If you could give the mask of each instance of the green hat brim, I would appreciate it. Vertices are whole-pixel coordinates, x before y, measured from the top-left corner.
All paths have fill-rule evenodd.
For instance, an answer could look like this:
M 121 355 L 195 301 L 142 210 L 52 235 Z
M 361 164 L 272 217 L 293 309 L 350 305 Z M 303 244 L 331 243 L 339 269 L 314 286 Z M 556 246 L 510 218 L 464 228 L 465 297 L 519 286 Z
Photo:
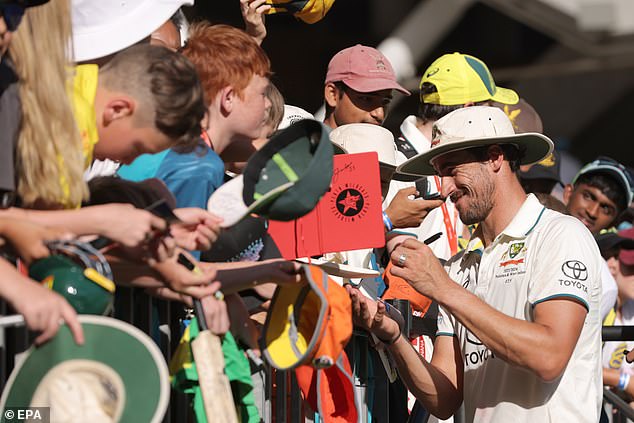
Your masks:
M 304 216 L 312 210 L 329 187 L 333 172 L 333 147 L 328 136 L 328 128 L 322 123 L 309 119 L 303 119 L 278 132 L 259 150 L 249 159 L 243 173 L 220 187 L 211 195 L 207 203 L 207 210 L 223 218 L 221 227 L 230 227 L 251 213 L 255 213 L 273 220 L 289 221 Z
M 161 422 L 169 402 L 170 391 L 168 370 L 160 350 L 148 336 L 132 325 L 112 318 L 102 316 L 80 315 L 78 317 L 83 329 L 85 340 L 84 345 L 80 346 L 76 344 L 67 325 L 63 325 L 53 339 L 40 347 L 31 347 L 12 372 L 0 399 L 0 407 L 3 423 L 5 407 L 28 407 L 39 384 L 48 372 L 58 365 L 70 360 L 89 360 L 101 363 L 109 367 L 119 375 L 125 387 L 125 403 L 120 422 Z
M 219 227 L 226 228 L 233 226 L 252 213 L 264 215 L 268 212 L 268 207 L 281 195 L 295 184 L 295 182 L 287 182 L 273 188 L 261 195 L 249 205 L 245 204 L 243 199 L 244 183 L 244 175 L 239 175 L 220 186 L 209 198 L 207 204 L 207 209 L 211 212 L 223 219 Z
M 288 169 L 294 174 L 293 183 L 272 199 L 261 206 L 255 211 L 274 220 L 289 221 L 301 217 L 313 210 L 330 185 L 333 173 L 333 147 L 329 137 L 329 129 L 323 124 L 315 120 L 305 119 L 293 124 L 276 134 L 257 152 L 250 158 L 244 171 L 244 182 L 243 199 L 245 204 L 250 205 L 255 201 L 255 193 L 259 191 L 265 193 L 289 183 L 289 178 L 285 173 Z M 267 167 L 269 179 L 262 178 L 262 172 Z M 284 166 L 280 166 L 278 160 L 283 162 Z

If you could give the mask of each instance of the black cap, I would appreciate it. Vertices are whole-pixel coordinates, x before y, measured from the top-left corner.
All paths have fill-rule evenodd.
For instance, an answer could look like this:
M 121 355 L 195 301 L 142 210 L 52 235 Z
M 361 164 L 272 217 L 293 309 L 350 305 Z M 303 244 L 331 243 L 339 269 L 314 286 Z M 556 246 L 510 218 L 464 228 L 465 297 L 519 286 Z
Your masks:
M 607 232 L 596 236 L 596 240 L 600 250 L 602 254 L 603 254 L 613 249 L 625 249 L 629 250 L 634 249 L 634 239 L 622 236 L 618 233 L 612 232 Z
M 520 171 L 519 174 L 520 179 L 544 179 L 551 180 L 563 185 L 560 178 L 560 155 L 557 150 L 553 150 L 553 152 L 539 162 L 531 166 L 529 170 L 525 171 Z
M 49 2 L 49 0 L 0 0 L 0 4 L 10 4 L 17 5 L 21 6 L 25 8 L 37 6 L 44 4 Z

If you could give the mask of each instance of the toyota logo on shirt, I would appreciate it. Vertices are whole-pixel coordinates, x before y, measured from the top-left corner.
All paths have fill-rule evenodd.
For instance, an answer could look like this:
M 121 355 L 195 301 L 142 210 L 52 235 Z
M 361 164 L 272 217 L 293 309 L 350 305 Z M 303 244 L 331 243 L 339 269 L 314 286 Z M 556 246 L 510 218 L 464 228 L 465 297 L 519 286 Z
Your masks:
M 582 281 L 586 280 L 588 276 L 587 268 L 582 262 L 575 260 L 570 260 L 565 262 L 562 266 L 562 272 L 570 278 Z

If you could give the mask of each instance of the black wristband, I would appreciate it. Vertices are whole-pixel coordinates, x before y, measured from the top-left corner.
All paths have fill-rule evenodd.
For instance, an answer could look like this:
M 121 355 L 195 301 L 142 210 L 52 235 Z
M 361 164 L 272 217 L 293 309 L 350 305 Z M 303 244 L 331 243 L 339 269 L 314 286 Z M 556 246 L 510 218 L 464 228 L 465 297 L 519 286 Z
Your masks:
M 387 346 L 390 346 L 395 344 L 401 336 L 401 335 L 400 331 L 392 340 L 387 341 L 382 339 L 377 336 L 377 339 L 381 342 Z

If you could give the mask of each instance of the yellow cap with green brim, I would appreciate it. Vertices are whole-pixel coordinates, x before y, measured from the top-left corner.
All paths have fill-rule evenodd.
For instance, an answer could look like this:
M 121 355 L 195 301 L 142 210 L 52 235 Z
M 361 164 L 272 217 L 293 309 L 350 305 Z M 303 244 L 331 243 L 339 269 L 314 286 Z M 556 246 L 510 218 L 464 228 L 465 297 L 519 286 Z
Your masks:
M 456 52 L 452 54 L 445 54 L 433 62 L 424 73 L 421 79 L 420 88 L 426 83 L 433 84 L 438 91 L 431 93 L 421 93 L 421 102 L 449 106 L 491 100 L 506 104 L 516 104 L 519 100 L 519 96 L 515 91 L 497 86 L 486 64 L 477 58 L 472 56 Z

